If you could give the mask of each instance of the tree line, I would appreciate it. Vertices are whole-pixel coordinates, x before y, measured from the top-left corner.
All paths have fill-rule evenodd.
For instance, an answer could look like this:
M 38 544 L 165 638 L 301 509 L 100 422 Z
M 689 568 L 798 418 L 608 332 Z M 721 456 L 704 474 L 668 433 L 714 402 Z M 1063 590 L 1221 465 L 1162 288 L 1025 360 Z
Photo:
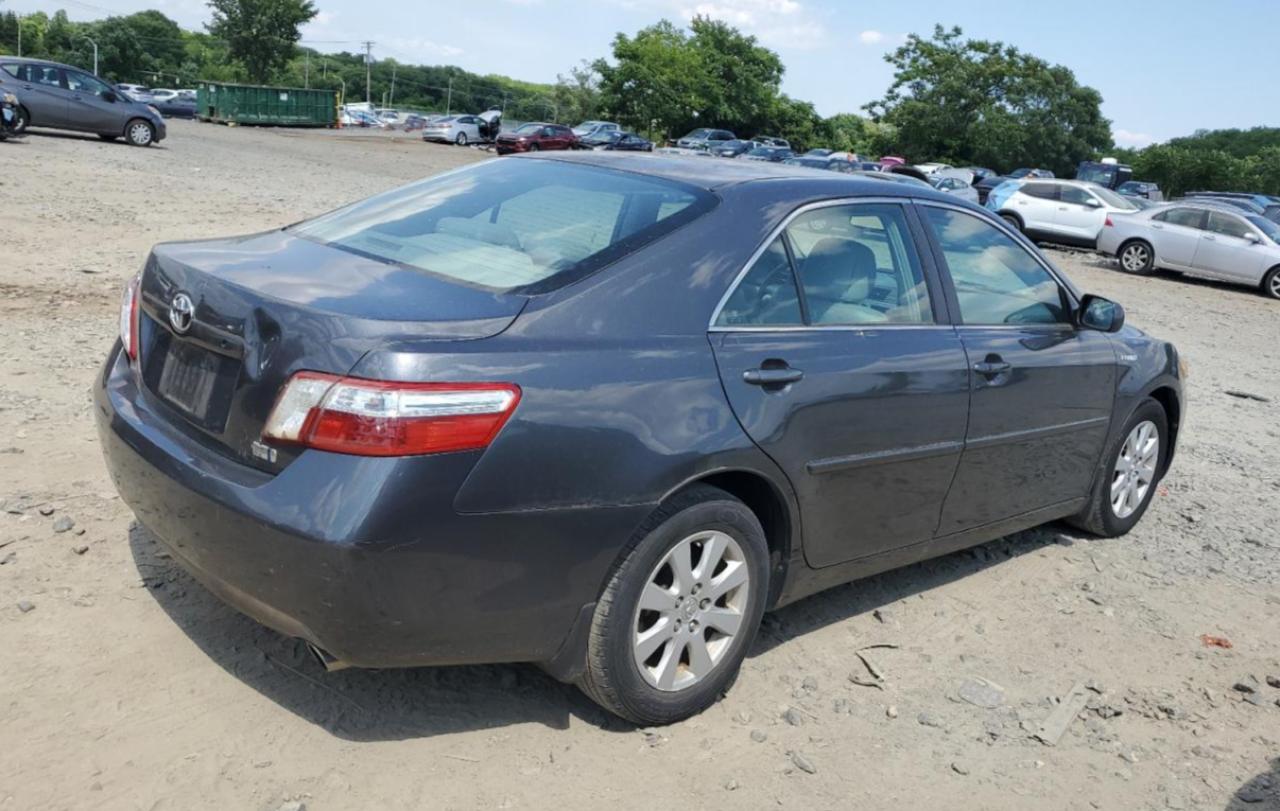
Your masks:
M 1168 195 L 1195 189 L 1245 189 L 1280 195 L 1280 128 L 1203 132 L 1140 150 L 1116 148 L 1098 90 L 1079 83 L 1072 71 L 1001 42 L 966 38 L 960 28 L 936 26 L 930 36 L 913 35 L 886 57 L 894 78 L 882 97 L 856 110 L 823 118 L 810 102 L 790 97 L 780 89 L 786 70 L 778 54 L 724 22 L 696 16 L 685 28 L 664 20 L 632 34 L 616 34 L 607 57 L 584 61 L 550 84 L 472 73 L 453 66 L 418 65 L 382 58 L 367 66 L 363 52 L 322 53 L 299 43 L 299 27 L 317 13 L 310 0 L 209 0 L 212 18 L 205 32 L 186 31 L 158 10 L 72 23 L 65 13 L 0 14 L 0 52 L 15 53 L 20 25 L 23 54 L 91 67 L 93 41 L 99 46 L 99 72 L 109 80 L 189 86 L 200 79 L 343 89 L 348 100 L 364 100 L 367 91 L 373 103 L 434 112 L 476 112 L 500 106 L 510 120 L 549 120 L 566 123 L 605 117 L 662 142 L 703 126 L 729 129 L 741 136 L 771 135 L 786 138 L 798 149 L 819 146 L 873 156 L 898 155 L 910 162 L 937 161 L 1009 171 L 1020 166 L 1042 167 L 1069 178 L 1080 161 L 1112 155 L 1133 165 L 1136 178 L 1158 182 Z

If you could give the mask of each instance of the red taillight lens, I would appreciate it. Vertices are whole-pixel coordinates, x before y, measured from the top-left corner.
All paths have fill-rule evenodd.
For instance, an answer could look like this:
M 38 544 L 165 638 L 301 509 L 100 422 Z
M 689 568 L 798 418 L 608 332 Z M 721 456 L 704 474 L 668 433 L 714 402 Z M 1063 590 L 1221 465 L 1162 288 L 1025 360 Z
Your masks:
M 298 372 L 285 385 L 262 432 L 263 440 L 277 443 L 295 444 L 332 452 L 372 456 L 418 455 L 480 449 L 488 446 L 504 425 L 520 399 L 520 387 L 504 383 L 407 383 L 349 378 L 312 372 Z
M 1114 227 L 1114 224 L 1109 215 L 1105 219 L 1104 223 L 1104 227 Z
M 124 350 L 131 361 L 137 360 L 138 355 L 139 333 L 139 297 L 140 273 L 131 278 L 126 284 L 123 291 L 119 319 L 119 333 Z

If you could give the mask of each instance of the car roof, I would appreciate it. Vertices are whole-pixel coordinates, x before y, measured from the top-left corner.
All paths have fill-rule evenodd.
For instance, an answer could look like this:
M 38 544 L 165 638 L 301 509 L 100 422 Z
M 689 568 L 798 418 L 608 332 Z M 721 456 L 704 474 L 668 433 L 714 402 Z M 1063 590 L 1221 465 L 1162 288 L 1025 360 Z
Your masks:
M 916 196 L 955 203 L 955 197 L 920 185 L 896 182 L 885 183 L 885 178 L 860 177 L 858 173 L 839 173 L 824 169 L 760 161 L 694 160 L 682 155 L 642 155 L 605 152 L 583 151 L 579 152 L 538 153 L 513 158 L 519 160 L 549 160 L 626 171 L 699 187 L 712 191 L 720 191 L 736 185 L 762 181 L 799 180 L 817 181 L 829 186 L 839 184 L 828 196 Z

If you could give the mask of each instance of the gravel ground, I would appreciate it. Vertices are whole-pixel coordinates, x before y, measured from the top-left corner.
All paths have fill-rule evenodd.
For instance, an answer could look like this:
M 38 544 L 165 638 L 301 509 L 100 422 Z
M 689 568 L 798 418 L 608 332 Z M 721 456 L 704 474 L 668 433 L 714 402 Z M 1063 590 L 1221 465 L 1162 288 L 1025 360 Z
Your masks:
M 115 335 L 119 289 L 155 241 L 229 234 L 280 225 L 483 156 L 478 150 L 426 145 L 411 138 L 349 137 L 174 122 L 164 145 L 146 151 L 74 136 L 39 135 L 0 145 L 0 235 L 6 242 L 0 274 L 0 434 L 0 809 L 278 809 L 299 802 L 312 811 L 358 808 L 629 808 L 661 804 L 701 808 L 1280 809 L 1280 542 L 1273 508 L 1280 496 L 1279 305 L 1246 290 L 1171 276 L 1131 279 L 1089 253 L 1050 254 L 1084 288 L 1124 302 L 1131 322 L 1175 341 L 1190 362 L 1189 403 L 1178 459 L 1142 524 L 1126 538 L 1101 542 L 1055 524 L 827 592 L 772 614 L 728 698 L 698 718 L 663 729 L 637 730 L 606 715 L 574 690 L 525 665 L 324 674 L 295 642 L 275 635 L 223 606 L 172 564 L 115 496 L 96 447 L 87 390 Z M 1069 727 L 1055 747 L 1032 737 L 1062 701 Z M 859 650 L 884 677 L 880 686 L 862 686 L 869 674 Z M 1068 693 L 1079 683 L 1083 708 L 1073 716 Z M 1206 645 L 1205 634 L 1230 640 L 1230 649 Z

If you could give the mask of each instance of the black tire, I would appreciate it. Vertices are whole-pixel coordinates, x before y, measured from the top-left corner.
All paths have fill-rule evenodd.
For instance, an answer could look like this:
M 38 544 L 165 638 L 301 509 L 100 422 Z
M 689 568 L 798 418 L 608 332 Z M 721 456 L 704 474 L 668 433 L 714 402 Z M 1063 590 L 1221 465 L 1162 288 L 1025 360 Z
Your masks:
M 105 133 L 99 133 L 98 136 L 101 139 L 105 141 L 113 141 L 117 140 L 120 136 L 115 134 Z
M 529 144 L 529 146 L 527 151 L 532 152 L 536 152 L 540 150 L 540 146 L 536 143 Z
M 136 118 L 127 122 L 124 130 L 126 142 L 131 146 L 142 147 L 148 147 L 154 143 L 155 130 L 152 124 L 140 118 Z
M 1001 213 L 999 216 L 1011 227 L 1015 230 L 1020 232 L 1023 231 L 1023 225 L 1021 220 L 1016 214 L 1011 214 Z
M 30 115 L 24 106 L 19 105 L 16 109 L 17 117 L 12 130 L 12 136 L 18 136 L 23 135 L 30 124 Z
M 1121 270 L 1129 274 L 1146 276 L 1155 272 L 1154 249 L 1151 244 L 1144 240 L 1134 239 L 1123 244 L 1117 252 L 1116 256 Z
M 757 518 L 745 504 L 718 488 L 697 484 L 670 498 L 641 525 L 631 545 L 611 575 L 597 603 L 588 640 L 586 669 L 578 684 L 585 694 L 610 712 L 639 725 L 665 725 L 693 716 L 713 704 L 732 684 L 758 630 L 768 593 L 769 555 L 765 535 Z M 710 530 L 723 532 L 737 542 L 746 566 L 748 588 L 740 627 L 710 671 L 699 680 L 682 689 L 664 691 L 646 681 L 633 654 L 633 637 L 640 619 L 639 600 L 654 573 L 658 573 L 668 553 L 696 533 Z M 714 633 L 707 624 L 700 630 L 703 635 Z
M 1103 455 L 1088 502 L 1079 514 L 1069 519 L 1068 523 L 1098 536 L 1108 538 L 1122 536 L 1131 530 L 1143 516 L 1157 490 L 1163 475 L 1169 450 L 1169 433 L 1167 416 L 1162 406 L 1156 400 L 1148 398 L 1137 406 Z M 1117 462 L 1127 439 L 1137 426 L 1147 420 L 1155 425 L 1159 444 L 1154 477 L 1140 503 L 1132 513 L 1122 518 L 1118 516 L 1113 508 L 1110 492 L 1116 476 Z
M 463 147 L 467 146 L 468 142 L 467 135 L 463 132 L 459 132 L 455 140 L 456 145 Z
M 1276 299 L 1280 299 L 1280 266 L 1273 268 L 1265 275 L 1261 284 L 1261 290 L 1263 294 L 1269 298 Z

